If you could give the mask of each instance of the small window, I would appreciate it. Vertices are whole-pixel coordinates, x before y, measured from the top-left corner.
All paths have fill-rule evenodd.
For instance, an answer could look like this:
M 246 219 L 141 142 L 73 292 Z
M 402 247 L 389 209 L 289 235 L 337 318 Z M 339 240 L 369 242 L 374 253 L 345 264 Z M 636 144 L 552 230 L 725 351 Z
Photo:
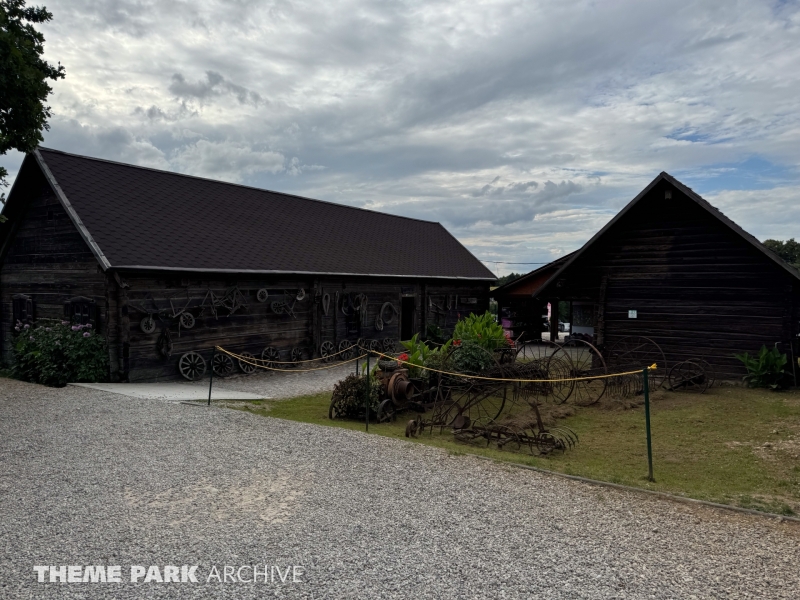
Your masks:
M 97 315 L 97 306 L 95 301 L 89 298 L 83 297 L 77 297 L 69 300 L 64 307 L 64 314 L 66 319 L 75 324 L 91 324 L 96 327 Z
M 35 302 L 31 297 L 23 294 L 19 294 L 12 296 L 13 316 L 13 322 L 15 323 L 19 322 L 31 324 L 34 322 L 35 316 Z

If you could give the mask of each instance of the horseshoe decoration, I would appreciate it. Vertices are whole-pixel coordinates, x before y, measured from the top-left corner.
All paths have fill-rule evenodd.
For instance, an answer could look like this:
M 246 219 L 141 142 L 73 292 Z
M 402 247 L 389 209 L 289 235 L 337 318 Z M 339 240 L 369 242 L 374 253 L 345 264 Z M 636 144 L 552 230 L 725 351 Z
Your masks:
M 326 317 L 327 316 L 329 315 L 330 303 L 330 294 L 328 293 L 324 293 L 322 299 L 322 305 L 323 313 Z
M 297 294 L 296 296 L 296 300 L 298 301 L 302 301 L 305 298 L 306 294 L 305 290 L 304 289 L 300 289 Z

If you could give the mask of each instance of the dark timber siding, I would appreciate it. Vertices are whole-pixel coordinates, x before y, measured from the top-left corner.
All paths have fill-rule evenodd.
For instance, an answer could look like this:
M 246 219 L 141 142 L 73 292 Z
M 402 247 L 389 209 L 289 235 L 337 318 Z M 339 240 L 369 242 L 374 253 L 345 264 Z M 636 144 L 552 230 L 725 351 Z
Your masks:
M 484 312 L 488 307 L 488 284 L 422 283 L 417 280 L 366 277 L 346 279 L 320 276 L 315 278 L 244 278 L 211 276 L 200 278 L 195 274 L 162 276 L 137 273 L 122 275 L 120 281 L 127 287 L 122 290 L 128 306 L 129 326 L 122 328 L 120 351 L 129 343 L 129 381 L 171 380 L 179 377 L 177 363 L 182 354 L 191 350 L 199 352 L 209 361 L 214 344 L 237 353 L 247 351 L 258 357 L 268 345 L 281 351 L 281 360 L 288 361 L 291 348 L 302 348 L 305 358 L 318 355 L 320 343 L 333 341 L 337 349 L 341 340 L 399 338 L 400 314 L 380 332 L 375 327 L 376 318 L 385 301 L 399 309 L 402 295 L 415 297 L 414 331 L 420 331 L 423 320 L 424 294 L 427 288 L 436 303 L 444 301 L 449 293 L 451 310 L 439 317 L 439 325 L 452 329 L 459 313 L 463 316 L 471 312 Z M 176 308 L 186 305 L 187 293 L 197 322 L 192 329 L 178 331 L 177 324 L 169 319 L 157 320 L 157 330 L 150 334 L 143 333 L 139 325 L 148 307 L 169 308 L 170 296 Z M 248 306 L 229 316 L 223 308 L 215 318 L 208 309 L 201 317 L 199 306 L 209 289 L 219 296 L 234 285 L 239 288 Z M 367 294 L 368 304 L 366 323 L 344 314 L 341 308 L 342 298 L 347 294 Z M 294 304 L 294 317 L 272 312 L 271 302 L 284 300 L 284 291 L 288 292 L 290 300 L 300 288 L 306 291 L 305 299 Z M 173 344 L 171 357 L 162 357 L 157 350 L 157 342 L 162 329 L 168 325 Z M 269 297 L 265 303 L 258 302 L 256 295 L 261 288 L 268 289 Z M 323 298 L 326 293 L 331 297 L 327 314 L 323 311 Z M 120 365 L 125 366 L 124 356 L 120 353 Z
M 42 179 L 29 183 L 28 190 L 31 200 L 17 226 L 15 235 L 0 269 L 0 325 L 2 329 L 2 354 L 5 361 L 11 361 L 12 326 L 12 295 L 17 294 L 30 295 L 36 304 L 36 317 L 60 319 L 64 317 L 64 303 L 74 296 L 85 296 L 95 300 L 99 311 L 99 330 L 104 334 L 111 333 L 105 325 L 106 309 L 106 276 L 100 272 L 95 258 L 48 185 Z
M 732 354 L 789 341 L 797 331 L 794 310 L 797 292 L 791 276 L 738 235 L 674 188 L 671 200 L 664 200 L 664 190 L 669 184 L 662 182 L 616 223 L 568 269 L 550 290 L 565 300 L 591 300 L 597 305 L 596 334 L 598 343 L 608 346 L 623 336 L 640 335 L 650 337 L 661 345 L 670 365 L 679 360 L 703 357 L 715 366 L 718 376 L 727 379 L 740 379 L 744 370 Z M 638 310 L 638 319 L 628 319 L 628 309 Z

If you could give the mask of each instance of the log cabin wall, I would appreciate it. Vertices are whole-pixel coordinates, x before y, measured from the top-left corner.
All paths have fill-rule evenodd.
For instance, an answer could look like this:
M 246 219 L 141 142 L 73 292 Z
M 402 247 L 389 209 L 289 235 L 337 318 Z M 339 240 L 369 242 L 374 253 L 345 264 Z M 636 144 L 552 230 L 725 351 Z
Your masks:
M 745 240 L 667 182 L 662 181 L 634 206 L 564 272 L 548 291 L 564 300 L 583 300 L 595 303 L 595 341 L 608 347 L 623 336 L 640 335 L 652 338 L 663 348 L 669 365 L 691 358 L 704 358 L 714 366 L 718 379 L 740 380 L 745 371 L 733 353 L 756 352 L 765 343 L 769 348 L 777 342 L 789 343 L 798 333 L 797 319 L 798 291 L 796 279 Z M 629 310 L 637 310 L 637 319 L 629 318 Z M 671 191 L 671 200 L 665 200 L 665 191 Z
M 209 362 L 213 346 L 217 345 L 237 353 L 249 352 L 258 358 L 268 345 L 279 350 L 281 361 L 289 361 L 292 348 L 301 348 L 304 359 L 319 356 L 320 343 L 332 341 L 337 352 L 343 339 L 354 343 L 360 338 L 382 342 L 387 338 L 399 340 L 402 322 L 401 307 L 402 297 L 414 299 L 412 330 L 419 333 L 423 322 L 424 292 L 429 287 L 435 296 L 450 294 L 452 307 L 451 329 L 459 309 L 462 316 L 475 311 L 484 312 L 488 306 L 488 283 L 457 283 L 398 278 L 309 276 L 305 277 L 245 277 L 172 273 L 168 275 L 127 272 L 120 275 L 130 319 L 126 328 L 123 324 L 118 337 L 128 348 L 127 364 L 121 353 L 119 379 L 134 382 L 172 380 L 180 377 L 177 366 L 180 356 L 187 351 L 197 351 Z M 219 308 L 216 316 L 211 312 L 209 290 L 219 298 L 233 288 L 239 291 L 244 306 L 231 314 L 224 308 Z M 178 319 L 170 315 L 188 305 L 195 321 L 193 328 L 178 327 Z M 169 329 L 172 346 L 170 356 L 164 356 L 158 349 L 159 338 L 165 328 Z M 144 333 L 140 321 L 156 310 L 160 311 L 154 332 Z M 360 318 L 351 303 L 359 293 L 367 297 L 366 318 Z M 272 302 L 282 302 L 291 306 L 293 314 L 275 314 Z M 383 308 L 383 330 L 376 329 L 376 321 Z M 267 290 L 267 301 L 259 302 L 258 290 Z M 304 291 L 304 299 L 297 300 L 299 290 Z M 117 284 L 117 294 L 123 291 Z
M 42 177 L 32 174 L 23 181 L 24 189 L 14 190 L 18 193 L 25 193 L 30 199 L 23 214 L 14 219 L 15 230 L 0 269 L 0 336 L 2 340 L 2 359 L 9 364 L 13 358 L 12 348 L 14 323 L 12 297 L 18 294 L 29 295 L 35 304 L 35 318 L 64 319 L 64 304 L 70 299 L 81 295 L 95 301 L 98 315 L 96 328 L 109 338 L 109 346 L 115 344 L 116 328 L 107 326 L 106 319 L 109 312 L 107 279 L 100 269 L 97 261 L 50 187 Z M 112 369 L 116 367 L 116 351 L 111 351 Z

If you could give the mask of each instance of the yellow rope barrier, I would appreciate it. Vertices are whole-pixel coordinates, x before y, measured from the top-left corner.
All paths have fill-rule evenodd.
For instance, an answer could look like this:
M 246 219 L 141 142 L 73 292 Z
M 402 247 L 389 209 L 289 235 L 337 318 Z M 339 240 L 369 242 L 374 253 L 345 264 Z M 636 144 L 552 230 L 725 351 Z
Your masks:
M 362 351 L 370 352 L 405 365 L 424 370 L 466 379 L 476 379 L 489 381 L 508 382 L 531 383 L 549 383 L 590 380 L 609 378 L 642 373 L 642 369 L 627 372 L 575 378 L 553 379 L 527 379 L 505 378 L 495 378 L 482 376 L 448 372 L 418 365 L 372 350 L 372 351 L 359 346 Z M 655 370 L 657 366 L 655 363 L 647 368 L 649 370 Z
M 617 377 L 642 373 L 642 369 L 618 373 L 573 378 L 551 379 L 532 379 L 498 378 L 449 372 L 413 364 L 375 350 L 370 350 L 359 346 L 355 346 L 366 353 L 357 357 L 336 363 L 326 367 L 307 369 L 288 369 L 268 367 L 240 355 L 228 351 L 216 345 L 217 350 L 247 364 L 253 365 L 257 367 L 274 371 L 289 372 L 309 372 L 330 369 L 362 359 L 371 353 L 390 360 L 415 368 L 464 379 L 474 379 L 488 381 L 528 383 L 554 383 L 574 381 L 584 381 Z M 654 364 L 646 368 L 654 371 L 658 366 Z M 262 359 L 253 359 L 262 362 L 276 362 Z M 297 364 L 295 363 L 280 363 L 284 364 Z
M 303 360 L 293 361 L 281 361 L 255 358 L 262 361 L 269 362 L 275 364 L 296 364 L 301 363 L 316 362 L 334 357 L 344 353 L 348 352 L 354 348 L 359 347 L 354 344 L 349 347 L 345 349 L 332 354 L 330 354 L 325 357 L 315 358 Z M 216 347 L 220 349 L 222 348 Z
M 256 367 L 273 371 L 288 372 L 307 372 L 325 370 L 331 369 L 346 364 L 359 360 L 367 356 L 367 353 L 351 359 L 340 361 L 329 366 L 317 368 L 305 369 L 292 369 L 269 367 L 263 364 L 259 364 L 259 362 L 278 362 L 276 361 L 269 361 L 262 359 L 251 359 L 228 351 L 221 347 L 216 346 L 216 350 L 244 363 L 252 365 Z M 282 364 L 297 364 L 295 363 L 279 363 Z M 299 362 L 310 362 L 308 361 L 296 361 Z

